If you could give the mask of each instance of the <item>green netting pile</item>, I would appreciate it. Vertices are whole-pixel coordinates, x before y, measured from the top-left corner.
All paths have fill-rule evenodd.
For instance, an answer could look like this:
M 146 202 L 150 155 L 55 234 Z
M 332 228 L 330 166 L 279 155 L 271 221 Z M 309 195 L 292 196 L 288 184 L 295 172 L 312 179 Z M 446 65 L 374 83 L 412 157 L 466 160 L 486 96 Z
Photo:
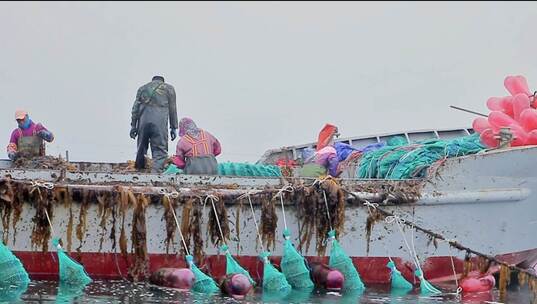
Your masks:
M 19 259 L 10 251 L 8 247 L 4 245 L 2 241 L 0 241 L 0 286 L 14 286 L 27 285 L 29 281 L 29 277 L 27 273 Z
M 176 165 L 172 164 L 170 164 L 163 173 L 164 174 L 184 174 L 184 172 L 183 170 L 178 168 Z
M 396 267 L 394 262 L 390 260 L 387 265 L 388 269 L 389 267 L 391 271 L 391 285 L 392 289 L 405 290 L 411 290 L 414 286 L 404 278 L 401 273 Z
M 285 276 L 287 280 L 293 288 L 301 289 L 312 288 L 314 285 L 310 277 L 310 273 L 308 269 L 305 264 L 305 260 L 303 256 L 299 254 L 293 245 L 290 240 L 290 232 L 286 229 L 283 234 L 285 239 L 284 244 L 283 257 L 282 255 L 281 266 L 282 272 Z
M 415 274 L 420 280 L 420 290 L 421 294 L 425 295 L 428 294 L 438 294 L 442 293 L 441 291 L 436 288 L 425 279 L 421 270 L 419 268 L 415 270 Z
M 92 282 L 91 278 L 87 274 L 83 266 L 69 257 L 59 244 L 59 238 L 54 238 L 52 241 L 53 245 L 57 248 L 57 252 L 59 263 L 59 276 L 60 282 L 71 285 L 75 285 L 82 286 L 86 285 Z
M 428 167 L 437 161 L 448 158 L 478 153 L 486 148 L 480 142 L 479 133 L 449 140 L 432 139 L 420 141 L 410 144 L 400 139 L 389 141 L 387 146 L 374 151 L 366 153 L 362 158 L 356 172 L 357 178 L 398 179 L 421 178 L 425 177 Z
M 274 177 L 278 177 L 283 176 L 281 172 L 280 167 L 272 165 L 251 164 L 247 163 L 224 162 L 218 164 L 218 174 L 226 176 L 255 176 Z
M 268 258 L 270 254 L 267 252 L 262 252 L 259 256 L 262 261 L 264 265 L 263 274 L 263 290 L 270 292 L 287 292 L 292 288 L 286 279 L 284 275 L 275 268 L 270 262 Z
M 343 274 L 345 279 L 344 286 L 344 290 L 355 290 L 364 289 L 365 287 L 355 266 L 349 256 L 345 253 L 343 249 L 335 238 L 335 231 L 331 230 L 328 234 L 328 238 L 332 243 L 332 247 L 330 253 L 329 262 L 329 266 L 338 270 Z
M 195 280 L 192 290 L 197 292 L 204 293 L 214 293 L 220 290 L 215 281 L 209 276 L 204 273 L 197 267 L 193 261 L 193 258 L 190 254 L 185 257 L 187 263 L 194 274 Z
M 227 245 L 222 245 L 220 248 L 221 252 L 225 252 L 226 258 L 226 275 L 239 273 L 245 275 L 249 280 L 252 284 L 254 286 L 255 286 L 255 282 L 250 275 L 232 256 Z

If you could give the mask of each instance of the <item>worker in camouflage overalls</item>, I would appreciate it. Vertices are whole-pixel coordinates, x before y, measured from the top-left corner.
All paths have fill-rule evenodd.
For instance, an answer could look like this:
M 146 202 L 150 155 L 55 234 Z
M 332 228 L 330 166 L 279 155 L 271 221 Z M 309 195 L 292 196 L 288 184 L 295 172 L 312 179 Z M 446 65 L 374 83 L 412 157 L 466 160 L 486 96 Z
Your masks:
M 170 123 L 170 134 L 172 141 L 176 139 L 178 126 L 176 104 L 176 94 L 173 86 L 164 82 L 163 76 L 154 76 L 151 82 L 144 85 L 138 89 L 135 102 L 132 109 L 130 137 L 134 139 L 138 136 L 137 145 L 136 168 L 141 169 L 145 168 L 145 156 L 148 149 L 148 145 L 151 145 L 151 151 L 153 163 L 152 172 L 155 173 L 162 172 L 166 160 L 168 155 L 168 118 Z

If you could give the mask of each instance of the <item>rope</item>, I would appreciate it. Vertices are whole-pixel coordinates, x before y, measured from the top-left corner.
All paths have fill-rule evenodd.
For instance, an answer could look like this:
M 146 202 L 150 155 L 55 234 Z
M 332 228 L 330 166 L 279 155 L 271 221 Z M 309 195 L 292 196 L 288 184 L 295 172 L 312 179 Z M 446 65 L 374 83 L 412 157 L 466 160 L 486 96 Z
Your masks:
M 256 228 L 257 238 L 263 252 L 264 250 L 265 252 L 264 247 L 262 241 L 261 235 L 260 235 L 258 226 L 254 211 L 252 202 L 251 201 L 251 196 L 252 192 L 248 192 L 244 194 L 237 198 L 239 200 L 244 198 L 247 197 L 248 199 L 254 222 Z
M 376 210 L 379 205 L 378 203 L 372 203 L 366 200 L 364 200 L 366 201 L 362 204 L 368 208 L 368 212 L 371 217 L 372 215 L 371 209 Z M 384 250 L 386 253 L 388 257 L 391 262 L 394 262 L 391 257 L 391 256 L 386 248 L 385 244 L 383 243 L 382 243 Z
M 39 188 L 45 188 L 49 190 L 51 190 L 54 188 L 54 184 L 50 182 L 32 181 L 31 186 L 39 191 L 39 195 L 41 195 Z M 44 210 L 49 226 L 51 230 L 52 237 L 54 237 L 55 233 L 46 207 L 45 206 Z M 61 250 L 61 247 L 58 243 L 57 248 Z
M 449 253 L 453 272 L 454 279 L 457 287 L 456 291 L 456 295 L 459 296 L 462 291 L 462 287 L 459 286 L 458 280 L 457 276 L 453 259 L 453 256 L 451 250 L 451 242 L 455 242 L 455 240 L 445 240 L 448 244 L 449 245 L 448 248 Z
M 288 192 L 292 193 L 294 190 L 294 188 L 293 187 L 288 185 L 281 188 L 274 197 L 275 197 L 279 196 L 280 198 L 282 210 L 283 217 L 285 230 L 289 230 L 288 229 L 286 221 L 285 210 L 283 200 L 283 194 L 284 192 Z
M 166 190 L 162 188 L 159 190 L 159 194 L 160 193 L 167 197 L 169 200 L 170 205 L 170 209 L 174 218 L 175 222 L 181 238 L 185 251 L 187 255 L 190 255 L 188 248 L 183 235 L 175 212 L 174 207 L 170 199 L 173 198 L 177 198 L 179 197 L 179 193 L 175 191 L 171 192 L 166 191 Z
M 331 219 L 328 205 L 325 191 L 323 189 L 323 193 L 325 205 L 327 213 L 328 223 L 329 221 L 330 230 L 333 230 L 332 223 L 331 224 Z
M 221 240 L 224 244 L 224 245 L 226 244 L 223 233 L 221 227 L 220 222 L 218 218 L 218 214 L 215 207 L 214 202 L 215 201 L 219 201 L 218 197 L 214 195 L 209 195 L 205 198 L 204 205 L 209 199 L 211 202 L 212 206 L 217 224 L 221 235 Z

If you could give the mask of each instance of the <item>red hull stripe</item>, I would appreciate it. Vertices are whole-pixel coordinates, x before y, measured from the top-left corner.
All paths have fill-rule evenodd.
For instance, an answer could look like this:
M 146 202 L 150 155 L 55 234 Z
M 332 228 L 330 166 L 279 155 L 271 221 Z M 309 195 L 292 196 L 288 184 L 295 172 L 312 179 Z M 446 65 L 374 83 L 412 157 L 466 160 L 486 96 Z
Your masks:
M 80 262 L 93 279 L 119 279 L 123 277 L 128 278 L 128 266 L 133 264 L 133 255 L 125 259 L 121 254 L 107 253 L 72 253 L 71 257 Z M 27 252 L 14 252 L 21 260 L 32 279 L 57 279 L 58 271 L 58 265 L 56 253 Z M 390 284 L 390 272 L 386 265 L 389 260 L 387 257 L 353 257 L 353 262 L 357 268 L 361 277 L 365 284 Z M 450 257 L 429 257 L 422 266 L 426 279 L 433 281 L 444 281 L 453 279 L 453 270 Z M 160 254 L 149 254 L 149 273 L 151 273 L 162 267 L 186 267 L 183 256 Z M 226 260 L 224 255 L 213 255 L 205 258 L 202 262 L 197 264 L 203 271 L 216 278 L 225 275 Z M 259 280 L 263 272 L 262 264 L 255 255 L 235 257 L 241 266 L 248 270 L 254 279 Z M 414 266 L 410 263 L 403 261 L 399 258 L 393 258 L 397 267 L 402 273 L 405 278 L 411 282 L 420 282 L 413 275 Z M 455 271 L 460 274 L 463 269 L 463 261 L 454 257 Z M 320 261 L 328 264 L 328 257 L 307 257 L 307 261 Z M 270 257 L 273 264 L 279 267 L 280 257 Z

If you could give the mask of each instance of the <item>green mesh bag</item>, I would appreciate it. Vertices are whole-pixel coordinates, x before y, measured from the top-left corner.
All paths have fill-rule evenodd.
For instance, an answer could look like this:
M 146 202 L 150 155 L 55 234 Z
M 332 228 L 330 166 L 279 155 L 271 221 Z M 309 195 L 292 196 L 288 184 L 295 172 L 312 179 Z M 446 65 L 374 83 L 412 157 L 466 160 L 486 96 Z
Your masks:
M 244 275 L 248 277 L 248 278 L 254 287 L 255 286 L 255 282 L 247 271 L 242 267 L 240 265 L 232 256 L 227 245 L 222 245 L 219 249 L 223 252 L 225 252 L 226 258 L 226 275 L 239 273 Z
M 92 282 L 91 278 L 87 274 L 83 266 L 69 257 L 59 244 L 59 238 L 54 238 L 51 243 L 57 248 L 57 252 L 59 263 L 59 278 L 61 283 L 72 285 L 76 285 L 83 286 L 88 284 Z
M 355 266 L 350 258 L 344 251 L 337 240 L 335 238 L 335 231 L 331 230 L 328 234 L 328 238 L 332 241 L 332 247 L 330 253 L 329 262 L 329 266 L 338 270 L 343 274 L 345 279 L 344 286 L 343 290 L 355 290 L 364 289 L 365 287 Z
M 263 262 L 264 266 L 263 275 L 263 290 L 270 292 L 287 292 L 292 289 L 291 285 L 287 281 L 284 275 L 277 270 L 270 262 L 268 258 L 270 254 L 267 252 L 262 252 L 259 257 Z
M 392 289 L 403 290 L 411 290 L 414 286 L 404 278 L 401 273 L 396 267 L 394 262 L 390 260 L 387 265 L 387 266 L 391 271 L 391 285 Z
M 209 276 L 204 273 L 197 267 L 193 261 L 193 257 L 191 255 L 187 255 L 185 258 L 189 267 L 194 274 L 195 280 L 192 290 L 197 292 L 204 293 L 214 293 L 220 290 L 215 281 Z
M 28 282 L 24 282 L 17 285 L 0 285 L 0 303 L 16 303 L 20 301 L 20 299 L 21 295 L 25 293 L 27 289 L 28 285 Z
M 256 164 L 242 163 L 228 162 L 218 164 L 218 175 L 237 176 L 253 176 L 274 177 L 278 177 L 282 176 L 281 170 L 278 166 L 270 165 Z
M 30 280 L 28 274 L 19 259 L 11 252 L 7 246 L 5 246 L 0 240 L 0 286 L 12 286 L 27 285 Z
M 281 266 L 282 272 L 285 276 L 290 285 L 294 288 L 300 289 L 307 288 L 312 288 L 314 285 L 310 277 L 310 273 L 308 269 L 305 264 L 305 259 L 297 251 L 289 239 L 290 237 L 290 232 L 286 229 L 283 234 L 285 239 L 284 244 L 283 257 L 282 255 Z
M 433 294 L 438 294 L 442 293 L 441 291 L 436 288 L 425 279 L 421 270 L 419 268 L 415 270 L 415 274 L 420 280 L 420 291 L 422 295 Z

